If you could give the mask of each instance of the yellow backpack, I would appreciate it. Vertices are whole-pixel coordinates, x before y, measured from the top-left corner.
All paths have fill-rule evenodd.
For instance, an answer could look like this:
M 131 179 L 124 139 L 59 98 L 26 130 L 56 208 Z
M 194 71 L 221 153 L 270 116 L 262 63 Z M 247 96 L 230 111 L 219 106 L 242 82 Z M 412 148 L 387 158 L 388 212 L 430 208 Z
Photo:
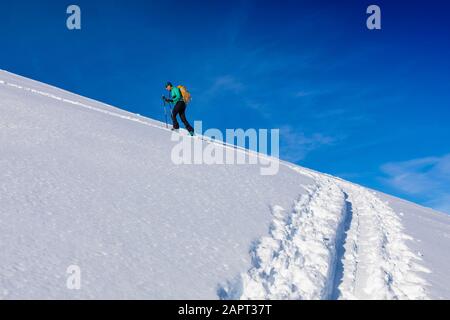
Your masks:
M 183 98 L 183 101 L 187 104 L 189 104 L 190 103 L 192 99 L 191 95 L 188 90 L 184 86 L 180 85 L 178 85 L 177 88 L 179 88 Z

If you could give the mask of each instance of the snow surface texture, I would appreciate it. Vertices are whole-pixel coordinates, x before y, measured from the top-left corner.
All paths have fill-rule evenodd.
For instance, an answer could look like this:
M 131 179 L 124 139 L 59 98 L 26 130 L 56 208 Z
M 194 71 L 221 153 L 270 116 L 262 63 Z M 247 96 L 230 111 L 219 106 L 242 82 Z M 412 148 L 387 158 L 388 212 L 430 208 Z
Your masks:
M 171 134 L 161 122 L 142 117 L 35 81 L 0 71 L 0 281 L 0 299 L 39 298 L 77 299 L 81 298 L 208 299 L 450 299 L 450 258 L 450 217 L 423 207 L 373 191 L 337 178 L 283 162 L 276 176 L 261 176 L 258 165 L 174 165 L 170 158 L 172 146 Z M 81 290 L 70 290 L 66 287 L 67 267 L 74 264 L 81 266 Z

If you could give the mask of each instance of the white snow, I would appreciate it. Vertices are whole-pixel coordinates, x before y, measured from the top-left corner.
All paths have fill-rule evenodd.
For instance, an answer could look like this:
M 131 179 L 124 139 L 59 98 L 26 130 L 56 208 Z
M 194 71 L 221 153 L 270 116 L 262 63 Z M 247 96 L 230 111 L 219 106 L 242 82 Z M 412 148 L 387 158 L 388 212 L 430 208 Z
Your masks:
M 0 70 L 0 299 L 58 298 L 131 299 L 239 299 L 450 299 L 450 216 L 361 187 L 331 176 L 282 162 L 277 176 L 262 176 L 257 165 L 174 165 L 170 157 L 173 144 L 170 131 L 160 122 L 137 115 L 34 81 Z M 69 290 L 66 285 L 67 267 L 77 264 L 81 270 L 81 290 Z

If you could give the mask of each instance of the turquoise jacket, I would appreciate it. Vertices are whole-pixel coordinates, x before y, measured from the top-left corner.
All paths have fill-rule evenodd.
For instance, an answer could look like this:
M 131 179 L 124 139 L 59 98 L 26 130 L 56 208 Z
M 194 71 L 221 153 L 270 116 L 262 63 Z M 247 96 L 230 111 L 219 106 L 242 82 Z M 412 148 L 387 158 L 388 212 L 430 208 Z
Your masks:
M 171 99 L 172 99 L 174 104 L 176 104 L 178 102 L 183 100 L 183 98 L 180 89 L 176 87 L 173 87 L 171 90 L 170 95 L 171 93 Z

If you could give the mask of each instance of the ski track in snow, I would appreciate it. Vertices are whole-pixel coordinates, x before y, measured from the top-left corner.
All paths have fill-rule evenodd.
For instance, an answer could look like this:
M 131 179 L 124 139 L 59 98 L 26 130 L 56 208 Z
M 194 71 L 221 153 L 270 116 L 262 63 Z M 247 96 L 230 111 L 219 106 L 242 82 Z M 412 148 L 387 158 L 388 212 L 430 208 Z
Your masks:
M 313 178 L 315 185 L 309 186 L 307 193 L 294 202 L 293 208 L 288 210 L 276 205 L 272 207 L 273 220 L 268 235 L 255 242 L 251 250 L 252 260 L 251 268 L 226 284 L 219 287 L 218 294 L 221 299 L 427 299 L 426 283 L 417 273 L 430 271 L 420 265 L 421 258 L 412 252 L 405 243 L 412 238 L 404 233 L 400 218 L 388 205 L 377 197 L 375 192 L 325 174 L 321 174 L 280 161 L 281 165 L 287 166 L 298 173 Z M 138 118 L 106 110 L 41 91 L 0 80 L 0 84 L 12 87 L 112 116 L 164 130 L 171 131 L 161 125 L 153 124 Z M 258 154 L 240 147 L 217 142 L 207 137 L 197 137 L 207 142 L 219 144 L 224 147 L 273 161 L 272 157 Z
M 295 204 L 290 212 L 279 206 L 273 206 L 273 221 L 270 227 L 269 235 L 260 239 L 251 250 L 252 266 L 247 272 L 243 273 L 219 288 L 218 294 L 221 299 L 415 299 L 428 299 L 426 291 L 427 284 L 417 273 L 430 271 L 419 264 L 421 259 L 408 248 L 405 241 L 412 239 L 404 233 L 400 219 L 388 205 L 376 197 L 376 193 L 364 188 L 327 175 L 319 174 L 307 169 L 290 166 L 295 172 L 312 177 L 317 182 Z
M 419 264 L 422 259 L 407 247 L 406 241 L 413 239 L 404 233 L 400 218 L 388 205 L 377 197 L 375 192 L 347 182 L 339 182 L 348 195 L 349 201 L 352 205 L 352 213 L 353 217 L 348 234 L 345 249 L 347 253 L 343 258 L 344 276 L 339 289 L 340 293 L 339 298 L 344 299 L 428 299 L 426 291 L 427 284 L 417 273 L 430 271 Z
M 341 224 L 344 220 L 345 208 L 344 195 L 337 185 L 325 177 L 322 182 L 314 186 L 294 204 L 294 208 L 289 212 L 279 206 L 273 206 L 274 219 L 270 228 L 270 236 L 264 237 L 256 245 L 253 251 L 253 268 L 228 285 L 221 289 L 220 297 L 224 298 L 239 299 L 326 299 L 330 297 L 333 288 L 329 279 L 334 277 L 335 249 L 338 232 Z

